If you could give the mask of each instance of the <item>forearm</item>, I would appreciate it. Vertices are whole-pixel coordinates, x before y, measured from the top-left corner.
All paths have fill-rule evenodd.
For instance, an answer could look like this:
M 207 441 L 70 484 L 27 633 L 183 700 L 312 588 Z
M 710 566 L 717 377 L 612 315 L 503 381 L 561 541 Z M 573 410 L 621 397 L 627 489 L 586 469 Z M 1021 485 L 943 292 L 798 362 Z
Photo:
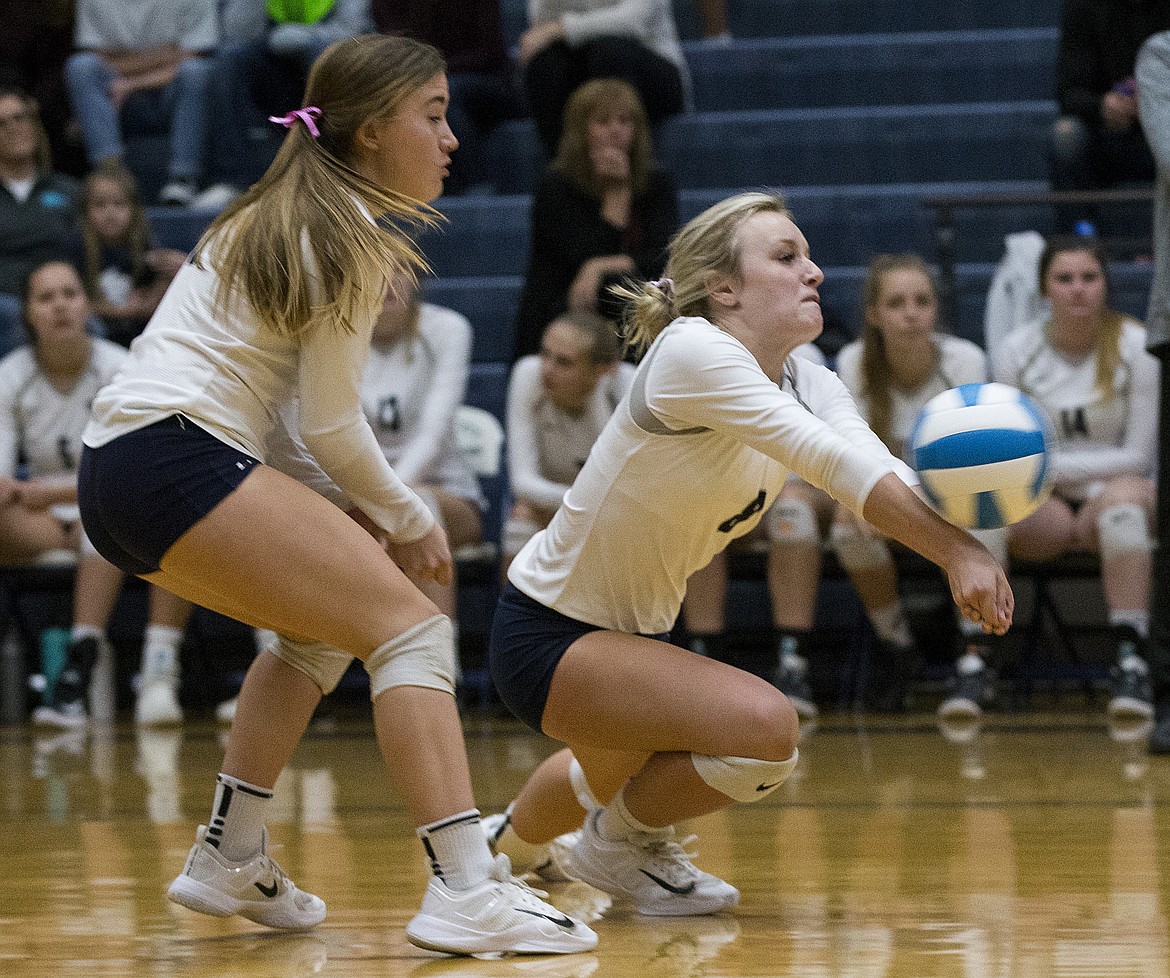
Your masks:
M 865 501 L 861 516 L 883 534 L 898 541 L 944 569 L 960 554 L 983 548 L 968 532 L 949 523 L 938 514 L 896 475 L 891 473 L 883 477 L 874 485 Z

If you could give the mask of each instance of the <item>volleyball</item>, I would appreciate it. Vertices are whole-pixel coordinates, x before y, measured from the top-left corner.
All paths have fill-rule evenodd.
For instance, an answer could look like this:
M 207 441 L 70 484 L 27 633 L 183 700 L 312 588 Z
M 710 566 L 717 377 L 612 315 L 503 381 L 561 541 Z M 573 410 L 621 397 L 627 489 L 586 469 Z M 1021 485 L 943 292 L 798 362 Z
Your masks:
M 1029 397 L 1009 384 L 976 383 L 947 390 L 931 399 L 918 414 L 909 437 L 909 454 L 928 498 L 938 511 L 952 523 L 974 529 L 990 529 L 1018 522 L 1034 512 L 1050 493 L 1048 454 L 1052 434 L 1046 417 Z

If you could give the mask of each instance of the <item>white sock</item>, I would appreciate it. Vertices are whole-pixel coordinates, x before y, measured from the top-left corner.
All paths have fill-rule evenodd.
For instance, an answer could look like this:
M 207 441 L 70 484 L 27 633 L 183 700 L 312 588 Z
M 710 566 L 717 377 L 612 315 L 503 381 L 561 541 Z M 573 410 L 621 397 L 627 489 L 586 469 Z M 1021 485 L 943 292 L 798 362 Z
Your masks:
M 637 833 L 655 835 L 666 835 L 671 827 L 660 828 L 648 826 L 636 819 L 629 811 L 624 801 L 624 786 L 606 807 L 601 808 L 596 820 L 596 829 L 603 839 L 613 842 L 627 840 Z
M 962 655 L 956 662 L 956 669 L 959 674 L 964 676 L 976 673 L 984 669 L 986 665 L 982 657 L 974 653 L 968 652 Z
M 208 843 L 218 848 L 225 858 L 233 862 L 240 862 L 259 854 L 263 845 L 263 834 L 268 808 L 273 795 L 272 790 L 260 787 L 221 773 L 217 777 L 217 786 L 206 838 Z
M 482 829 L 479 810 L 471 809 L 417 828 L 417 833 L 431 863 L 433 873 L 451 890 L 467 890 L 489 877 L 494 861 Z
M 98 640 L 99 644 L 104 644 L 106 641 L 106 634 L 104 629 L 94 625 L 76 624 L 71 627 L 70 642 L 76 642 L 86 638 L 93 638 Z
M 903 607 L 900 600 L 896 600 L 881 608 L 868 610 L 868 615 L 878 637 L 901 648 L 905 648 L 911 645 L 913 640 L 906 621 Z
M 254 628 L 253 633 L 254 641 L 257 654 L 265 651 L 271 647 L 277 644 L 279 637 L 276 632 L 268 629 L 258 628 Z
M 176 680 L 178 675 L 178 650 L 183 638 L 183 630 L 172 626 L 151 624 L 146 627 L 144 634 L 141 671 L 144 679 L 157 678 Z
M 1149 636 L 1149 611 L 1142 609 L 1115 609 L 1108 612 L 1108 621 L 1111 626 L 1131 626 L 1143 639 Z

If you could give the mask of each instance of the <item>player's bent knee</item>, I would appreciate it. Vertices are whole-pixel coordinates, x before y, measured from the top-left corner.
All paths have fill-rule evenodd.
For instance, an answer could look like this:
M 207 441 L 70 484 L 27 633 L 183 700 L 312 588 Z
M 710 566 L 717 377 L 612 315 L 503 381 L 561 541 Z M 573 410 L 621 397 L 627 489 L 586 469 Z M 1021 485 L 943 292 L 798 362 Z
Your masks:
M 767 761 L 751 758 L 731 756 L 711 756 L 691 753 L 692 764 L 702 780 L 716 791 L 739 802 L 754 802 L 769 794 L 786 781 L 796 766 L 800 754 L 795 748 L 791 756 L 781 761 Z
M 351 663 L 353 656 L 325 643 L 313 641 L 299 641 L 280 634 L 276 644 L 269 647 L 269 651 L 287 664 L 308 676 L 320 688 L 323 695 L 327 695 L 334 690 Z
M 455 693 L 454 633 L 451 621 L 446 615 L 435 615 L 402 633 L 376 649 L 364 663 L 370 678 L 370 692 L 372 701 L 388 689 L 399 686 L 417 686 Z
M 764 528 L 767 539 L 775 543 L 820 546 L 820 535 L 816 516 L 809 502 L 799 498 L 781 497 L 767 513 L 764 520 Z
M 1129 554 L 1149 552 L 1152 548 L 1146 511 L 1138 504 L 1130 502 L 1108 506 L 1097 517 L 1097 527 L 1100 555 L 1103 560 L 1124 556 Z
M 892 559 L 888 546 L 884 541 L 865 534 L 855 526 L 849 524 L 835 523 L 830 530 L 831 543 L 842 566 L 849 570 L 863 570 L 880 568 L 892 564 Z

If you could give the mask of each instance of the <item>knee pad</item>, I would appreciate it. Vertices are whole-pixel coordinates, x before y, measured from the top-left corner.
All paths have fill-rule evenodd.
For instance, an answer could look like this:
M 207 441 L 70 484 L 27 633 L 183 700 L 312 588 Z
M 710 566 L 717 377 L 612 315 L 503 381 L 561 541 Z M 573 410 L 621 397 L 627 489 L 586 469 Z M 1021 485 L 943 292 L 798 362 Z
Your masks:
M 720 793 L 740 802 L 754 802 L 766 796 L 787 780 L 797 764 L 799 752 L 795 749 L 791 757 L 783 761 L 771 761 L 731 756 L 711 756 L 692 753 L 691 757 L 694 768 L 705 783 Z
M 764 518 L 764 530 L 766 538 L 772 542 L 776 542 L 820 546 L 820 535 L 817 520 L 811 505 L 803 499 L 786 498 L 782 497 L 769 509 Z
M 1147 517 L 1144 508 L 1134 503 L 1122 503 L 1105 508 L 1098 516 L 1097 525 L 1100 556 L 1104 560 L 1128 554 L 1149 552 L 1152 548 Z
M 970 530 L 971 535 L 977 540 L 984 545 L 1001 566 L 1005 566 L 1007 561 L 1007 554 L 1009 530 L 1007 526 L 995 529 L 981 530 Z
M 278 634 L 276 644 L 268 646 L 268 651 L 289 665 L 305 674 L 317 684 L 323 695 L 327 695 L 334 690 L 351 663 L 353 656 L 325 643 L 313 641 L 300 641 Z
M 509 516 L 505 521 L 502 531 L 502 549 L 504 553 L 512 555 L 518 554 L 527 542 L 542 528 L 537 522 L 527 519 L 520 519 Z
M 569 768 L 569 778 L 575 795 L 579 803 L 588 812 L 601 806 L 593 792 L 582 767 L 575 756 L 571 760 Z
M 883 567 L 893 562 L 888 547 L 884 541 L 864 534 L 850 524 L 833 523 L 830 534 L 830 540 L 840 563 L 846 570 L 863 570 Z
M 446 615 L 435 615 L 385 643 L 374 651 L 364 663 L 370 678 L 371 700 L 375 700 L 383 691 L 398 686 L 417 686 L 455 693 L 455 662 L 453 626 Z

